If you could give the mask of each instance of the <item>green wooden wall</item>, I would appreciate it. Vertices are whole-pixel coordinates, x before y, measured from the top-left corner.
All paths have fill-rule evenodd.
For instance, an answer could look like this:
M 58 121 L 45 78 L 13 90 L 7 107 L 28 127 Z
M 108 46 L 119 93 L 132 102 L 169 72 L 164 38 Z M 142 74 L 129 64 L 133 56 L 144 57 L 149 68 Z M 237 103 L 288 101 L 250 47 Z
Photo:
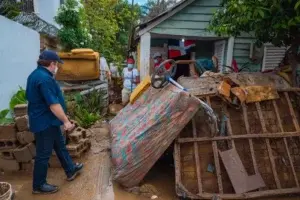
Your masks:
M 209 37 L 216 36 L 212 33 L 207 31 L 206 29 L 213 14 L 220 6 L 220 0 L 197 0 L 191 4 L 180 11 L 168 19 L 158 25 L 151 30 L 150 31 L 151 33 L 166 34 L 184 36 Z

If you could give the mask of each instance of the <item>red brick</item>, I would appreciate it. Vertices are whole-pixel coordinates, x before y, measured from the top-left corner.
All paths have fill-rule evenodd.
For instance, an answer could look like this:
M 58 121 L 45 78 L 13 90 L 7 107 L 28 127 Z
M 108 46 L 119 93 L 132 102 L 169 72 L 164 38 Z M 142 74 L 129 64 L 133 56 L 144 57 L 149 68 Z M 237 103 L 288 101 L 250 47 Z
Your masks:
M 22 144 L 26 144 L 30 143 L 34 141 L 34 134 L 28 131 L 22 131 L 24 132 L 19 132 L 17 133 L 17 137 L 18 141 Z
M 0 169 L 6 171 L 17 171 L 21 168 L 20 167 L 19 163 L 15 160 L 9 160 L 1 159 L 0 157 Z
M 18 141 L 15 139 L 12 139 L 8 140 L 0 140 L 0 150 L 4 150 L 16 148 L 18 145 Z
M 17 132 L 15 124 L 10 124 L 8 125 L 0 125 L 0 140 L 6 140 L 15 139 L 16 137 L 16 132 Z
M 0 157 L 3 159 L 9 160 L 13 160 L 14 159 L 13 150 L 5 150 L 1 152 L 0 153 Z
M 35 148 L 33 144 L 31 144 L 33 143 L 29 144 L 25 146 L 21 146 L 17 148 L 13 151 L 15 157 L 18 162 L 28 162 L 33 159 L 34 155 L 32 153 L 33 149 L 32 151 L 33 146 Z
M 25 116 L 17 117 L 15 118 L 16 124 L 18 131 L 22 132 L 23 131 L 27 131 L 28 129 L 28 117 L 26 114 Z
M 15 117 L 19 117 L 22 116 L 27 115 L 27 104 L 18 104 L 20 105 L 16 105 L 14 108 L 14 113 Z
M 58 158 L 56 157 L 58 156 L 51 156 L 49 160 L 49 167 L 52 168 L 60 168 L 61 166 L 61 164 Z

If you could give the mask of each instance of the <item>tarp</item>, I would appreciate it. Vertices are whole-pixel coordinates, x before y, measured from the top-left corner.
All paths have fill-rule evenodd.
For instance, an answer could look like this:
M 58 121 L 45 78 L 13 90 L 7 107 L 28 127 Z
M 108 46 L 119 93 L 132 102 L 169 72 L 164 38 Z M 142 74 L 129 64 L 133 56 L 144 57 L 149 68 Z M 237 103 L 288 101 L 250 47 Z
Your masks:
M 151 87 L 147 89 L 135 103 L 127 105 L 110 123 L 112 138 L 112 160 L 114 167 L 113 175 L 115 180 L 126 187 L 132 187 L 138 185 L 142 180 L 150 169 L 174 140 L 198 110 L 200 106 L 200 101 L 195 97 L 191 96 L 187 93 L 170 84 L 162 89 L 158 90 Z

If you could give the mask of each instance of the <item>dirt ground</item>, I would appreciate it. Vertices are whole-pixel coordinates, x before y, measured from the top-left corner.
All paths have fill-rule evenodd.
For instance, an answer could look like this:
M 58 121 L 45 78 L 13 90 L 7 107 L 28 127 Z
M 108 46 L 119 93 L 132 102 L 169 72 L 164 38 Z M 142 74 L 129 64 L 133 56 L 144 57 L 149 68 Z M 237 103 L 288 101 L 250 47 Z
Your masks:
M 67 182 L 62 168 L 49 168 L 48 175 L 48 182 L 60 186 L 60 191 L 57 193 L 49 195 L 32 195 L 32 172 L 25 172 L 23 171 L 11 173 L 6 172 L 0 174 L 0 182 L 2 181 L 11 183 L 16 195 L 14 200 L 147 200 L 156 195 L 158 200 L 178 200 L 175 193 L 175 186 L 174 169 L 171 165 L 170 159 L 164 160 L 160 160 L 152 169 L 145 178 L 144 182 L 141 184 L 144 186 L 150 186 L 151 190 L 148 192 L 137 195 L 125 191 L 121 186 L 116 183 L 112 184 L 110 178 L 111 167 L 109 153 L 109 138 L 105 135 L 98 133 L 99 129 L 96 128 L 91 134 L 92 146 L 90 151 L 85 154 L 82 158 L 74 160 L 77 162 L 83 162 L 85 166 L 81 175 L 72 182 Z M 275 198 L 263 199 L 266 200 L 300 200 L 300 197 L 288 197 L 284 198 Z

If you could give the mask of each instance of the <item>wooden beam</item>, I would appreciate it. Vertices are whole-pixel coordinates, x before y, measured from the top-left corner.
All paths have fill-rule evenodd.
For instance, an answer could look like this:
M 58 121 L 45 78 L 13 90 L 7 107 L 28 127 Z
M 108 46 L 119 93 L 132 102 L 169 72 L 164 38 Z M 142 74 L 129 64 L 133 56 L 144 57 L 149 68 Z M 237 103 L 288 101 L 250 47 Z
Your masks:
M 300 132 L 299 131 L 297 132 L 286 132 L 274 133 L 258 134 L 240 135 L 224 136 L 223 138 L 222 136 L 216 137 L 210 137 L 192 138 L 179 138 L 178 141 L 180 143 L 202 142 L 213 141 L 231 140 L 246 139 L 253 138 L 251 139 L 266 138 L 280 138 L 295 137 L 299 137 Z
M 180 159 L 181 161 L 180 145 L 179 143 L 175 142 L 174 147 L 174 157 L 175 173 L 175 179 L 176 185 L 182 184 L 181 183 L 181 163 Z
M 254 170 L 256 174 L 259 173 L 259 172 L 257 164 L 255 155 L 253 142 L 251 138 L 248 139 L 248 140 L 251 154 L 253 166 L 254 168 Z M 243 102 L 242 106 L 244 121 L 246 129 L 247 136 L 248 135 L 250 134 L 250 127 L 248 119 L 247 108 L 245 104 Z
M 140 70 L 140 75 L 142 81 L 144 77 L 148 75 L 150 75 L 150 55 L 151 41 L 151 37 L 150 33 L 145 33 L 145 34 L 141 36 L 140 45 L 140 64 L 139 62 Z
M 267 148 L 271 165 L 273 174 L 276 184 L 277 188 L 280 189 L 281 189 L 281 186 L 276 169 L 276 164 L 275 166 L 274 158 L 272 153 L 272 149 L 271 147 L 269 138 L 267 138 L 265 139 L 267 146 Z M 261 112 L 261 107 L 259 102 L 257 102 L 255 103 L 256 107 L 260 120 L 263 131 L 265 134 L 267 131 L 266 126 L 262 111 Z
M 202 193 L 203 192 L 201 178 L 201 171 L 200 166 L 199 151 L 197 142 L 194 142 L 194 153 L 196 164 L 196 172 L 197 176 L 198 188 L 199 193 Z M 192 119 L 193 133 L 193 137 L 196 138 L 197 138 L 197 134 L 195 118 Z
M 299 131 L 300 130 L 298 120 L 297 122 L 297 117 L 296 117 L 294 109 L 290 100 L 289 95 L 287 92 L 284 92 L 285 97 L 287 101 L 291 116 L 295 127 L 296 131 Z

